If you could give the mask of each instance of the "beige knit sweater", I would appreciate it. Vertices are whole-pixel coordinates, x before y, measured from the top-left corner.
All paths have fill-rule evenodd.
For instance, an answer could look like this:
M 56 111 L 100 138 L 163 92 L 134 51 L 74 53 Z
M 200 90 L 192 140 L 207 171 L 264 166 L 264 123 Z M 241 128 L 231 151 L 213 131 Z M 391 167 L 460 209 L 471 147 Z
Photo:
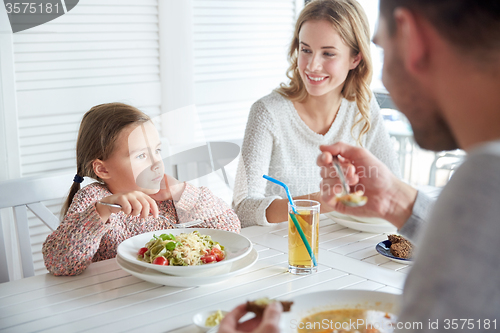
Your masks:
M 358 112 L 356 103 L 343 99 L 335 120 L 325 135 L 317 134 L 305 124 L 298 114 L 292 102 L 275 91 L 254 103 L 249 114 L 236 177 L 233 198 L 233 207 L 244 227 L 255 225 L 268 225 L 265 212 L 273 200 L 287 197 L 283 188 L 262 178 L 266 174 L 287 184 L 293 197 L 318 192 L 321 179 L 316 161 L 320 153 L 319 146 L 332 144 L 341 141 L 354 145 L 362 126 L 357 126 L 351 136 L 351 130 Z M 400 171 L 397 156 L 384 125 L 379 106 L 373 96 L 370 107 L 371 129 L 362 139 L 362 144 L 384 163 L 399 177 Z

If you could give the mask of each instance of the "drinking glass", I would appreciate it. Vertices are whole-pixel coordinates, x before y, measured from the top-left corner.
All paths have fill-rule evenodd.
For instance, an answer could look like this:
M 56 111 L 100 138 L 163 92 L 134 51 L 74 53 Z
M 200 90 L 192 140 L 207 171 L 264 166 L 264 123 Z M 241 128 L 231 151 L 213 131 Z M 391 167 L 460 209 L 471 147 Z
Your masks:
M 288 204 L 288 230 L 289 272 L 293 274 L 310 274 L 317 271 L 317 266 L 315 266 L 311 257 L 290 214 L 294 215 L 304 234 L 317 260 L 318 256 L 319 239 L 319 223 L 320 203 L 312 200 L 295 200 L 294 205 Z M 296 212 L 294 212 L 294 207 Z

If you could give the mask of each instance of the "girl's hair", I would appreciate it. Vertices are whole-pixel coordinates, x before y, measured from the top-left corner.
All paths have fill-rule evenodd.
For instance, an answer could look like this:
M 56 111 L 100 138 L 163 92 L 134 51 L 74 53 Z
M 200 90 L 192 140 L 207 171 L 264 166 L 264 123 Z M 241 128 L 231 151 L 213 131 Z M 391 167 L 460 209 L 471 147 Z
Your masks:
M 77 140 L 76 149 L 77 175 L 81 177 L 89 177 L 103 183 L 103 182 L 95 173 L 93 169 L 93 161 L 97 159 L 105 161 L 110 157 L 115 148 L 115 143 L 121 131 L 128 126 L 132 124 L 139 124 L 144 123 L 150 120 L 149 116 L 132 106 L 121 103 L 109 103 L 97 105 L 91 108 L 83 117 L 80 127 Z M 75 194 L 80 188 L 80 183 L 74 182 L 71 187 L 69 194 L 62 209 L 63 215 L 66 214 Z
M 371 126 L 369 113 L 371 94 L 369 86 L 372 76 L 372 62 L 370 54 L 370 32 L 367 17 L 361 5 L 355 0 L 313 0 L 304 7 L 297 20 L 288 55 L 290 64 L 286 76 L 291 80 L 288 85 L 282 83 L 276 91 L 288 99 L 301 102 L 309 95 L 300 76 L 298 67 L 299 39 L 299 33 L 302 26 L 308 20 L 325 20 L 331 23 L 333 28 L 337 31 L 344 42 L 351 48 L 353 56 L 361 53 L 361 61 L 355 69 L 350 70 L 341 93 L 349 101 L 356 101 L 360 116 L 351 129 L 351 134 L 354 138 L 353 130 L 358 124 L 362 124 L 362 128 L 356 142 L 361 145 L 362 136 L 368 132 Z

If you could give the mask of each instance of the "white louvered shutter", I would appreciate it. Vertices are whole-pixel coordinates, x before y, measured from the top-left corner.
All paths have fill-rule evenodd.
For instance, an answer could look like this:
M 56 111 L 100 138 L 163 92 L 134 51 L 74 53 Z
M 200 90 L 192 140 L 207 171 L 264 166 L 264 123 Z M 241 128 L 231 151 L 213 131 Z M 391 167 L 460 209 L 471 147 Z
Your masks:
M 195 99 L 206 140 L 242 139 L 250 106 L 258 99 L 268 94 L 286 80 L 287 60 L 287 51 L 293 32 L 296 9 L 296 0 L 268 0 L 264 1 L 246 0 L 193 0 L 193 19 Z
M 193 0 L 194 87 L 196 104 L 205 139 L 209 141 L 232 141 L 241 142 L 251 105 L 260 98 L 268 94 L 282 82 L 287 81 L 286 73 L 288 66 L 287 53 L 293 32 L 298 4 L 304 2 L 299 0 Z M 229 203 L 232 199 L 232 191 L 228 191 L 221 179 L 212 174 L 207 176 L 206 183 L 212 191 Z M 224 168 L 231 181 L 235 177 L 238 158 Z

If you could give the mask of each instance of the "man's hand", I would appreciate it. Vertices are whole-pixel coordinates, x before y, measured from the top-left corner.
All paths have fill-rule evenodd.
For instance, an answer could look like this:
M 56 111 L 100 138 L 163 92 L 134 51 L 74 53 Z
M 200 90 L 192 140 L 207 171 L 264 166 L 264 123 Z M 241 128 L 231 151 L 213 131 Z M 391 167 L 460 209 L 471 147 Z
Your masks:
M 340 142 L 329 146 L 321 146 L 320 149 L 323 153 L 317 158 L 317 163 L 321 168 L 321 175 L 323 179 L 320 185 L 323 201 L 339 213 L 363 217 L 379 217 L 387 220 L 400 229 L 411 215 L 417 192 L 414 188 L 398 179 L 387 167 L 367 150 Z M 332 164 L 333 156 L 338 156 L 345 175 L 346 180 L 352 191 L 363 191 L 368 200 L 363 207 L 347 207 L 337 200 L 337 194 L 341 193 L 342 189 L 337 173 Z
M 244 316 L 247 313 L 245 304 L 240 305 L 226 315 L 220 324 L 218 332 L 221 333 L 241 333 L 245 332 L 258 333 L 280 333 L 279 322 L 283 309 L 280 302 L 271 302 L 266 308 L 262 317 L 255 317 L 242 323 L 239 323 L 240 318 Z

